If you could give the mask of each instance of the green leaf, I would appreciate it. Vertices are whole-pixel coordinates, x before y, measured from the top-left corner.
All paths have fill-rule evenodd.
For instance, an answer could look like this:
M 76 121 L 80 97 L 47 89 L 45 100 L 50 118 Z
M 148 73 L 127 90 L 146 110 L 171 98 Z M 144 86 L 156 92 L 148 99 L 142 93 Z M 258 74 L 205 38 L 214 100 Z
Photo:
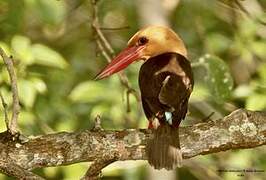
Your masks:
M 4 68 L 6 67 L 3 67 L 0 73 L 0 83 L 4 82 L 8 84 L 9 84 L 9 76 L 8 71 Z
M 218 103 L 222 103 L 230 97 L 232 89 L 233 89 L 233 80 L 230 73 L 229 69 L 224 61 L 219 58 L 215 56 L 208 55 L 208 54 L 203 57 L 203 62 L 206 66 L 207 70 L 207 75 L 204 79 L 206 84 L 210 91 L 211 95 Z
M 18 88 L 19 98 L 22 104 L 29 108 L 33 107 L 37 93 L 36 89 L 33 83 L 30 81 L 22 79 L 21 78 L 18 82 Z
M 33 54 L 35 58 L 35 63 L 37 64 L 54 67 L 61 68 L 63 69 L 67 67 L 68 64 L 67 63 L 63 57 L 57 52 L 46 46 L 41 44 L 34 44 L 31 49 Z
M 94 81 L 85 81 L 87 82 L 83 82 L 76 86 L 72 91 L 69 96 L 72 101 L 81 102 L 97 102 L 103 100 L 106 102 L 111 101 L 111 102 L 116 100 L 117 95 L 114 94 L 115 92 L 110 91 L 110 87 L 109 87 L 102 83 Z
M 31 78 L 30 80 L 33 84 L 35 88 L 39 93 L 43 93 L 46 92 L 47 88 L 45 83 L 42 79 L 36 78 Z
M 251 47 L 254 54 L 255 54 L 262 59 L 265 60 L 266 56 L 266 42 L 265 40 L 263 41 L 259 41 L 251 43 Z
M 199 101 L 203 101 L 203 100 L 207 99 L 209 91 L 208 90 L 205 86 L 199 84 L 195 84 L 193 90 L 192 94 L 191 95 L 191 100 Z
M 263 63 L 265 64 L 261 64 L 258 68 L 258 71 L 259 75 L 263 82 L 265 82 L 266 85 L 266 63 Z
M 34 57 L 31 50 L 31 43 L 29 38 L 22 36 L 17 35 L 13 37 L 11 41 L 11 47 L 15 54 L 16 58 L 17 58 L 23 63 L 28 64 L 32 64 L 34 61 Z
M 239 85 L 234 91 L 233 94 L 235 98 L 246 98 L 252 94 L 254 90 L 253 86 L 248 85 L 244 84 L 243 85 Z
M 34 113 L 30 111 L 24 111 L 23 109 L 20 113 L 20 118 L 19 125 L 22 126 L 26 127 L 30 125 L 34 125 L 35 123 L 34 121 L 35 117 Z
M 258 27 L 255 21 L 250 20 L 252 19 L 246 18 L 245 20 L 239 21 L 239 28 L 240 26 L 239 30 L 238 28 L 240 36 L 244 39 L 246 39 L 244 40 L 250 39 L 256 34 Z
M 65 116 L 63 119 L 58 119 L 58 122 L 61 122 L 59 123 L 57 123 L 55 129 L 57 131 L 72 131 L 76 130 L 73 128 L 76 127 L 76 121 L 73 121 L 73 119 L 68 119 L 67 117 L 67 120 Z
M 0 46 L 9 57 L 11 55 L 9 46 L 5 43 L 0 41 Z M 3 64 L 3 61 L 1 55 L 0 58 L 0 64 Z
M 228 37 L 221 35 L 223 34 L 217 33 L 213 33 L 209 35 L 206 38 L 206 43 L 209 51 L 213 53 L 221 53 L 227 50 L 228 50 L 230 44 L 232 43 Z
M 246 101 L 246 109 L 251 110 L 265 110 L 266 106 L 266 94 L 264 94 L 254 93 L 254 94 L 248 97 Z
M 64 2 L 61 2 L 52 0 L 38 0 L 37 2 L 36 0 L 35 8 L 38 9 L 38 16 L 46 23 L 48 23 L 52 25 L 58 24 L 64 20 L 66 11 L 66 7 Z
M 1 87 L 0 90 L 8 107 L 10 107 L 12 104 L 12 95 L 10 91 L 8 91 L 10 90 L 4 87 Z
M 73 179 L 77 179 L 77 177 L 82 177 L 84 172 L 86 172 L 86 169 L 88 165 L 87 164 L 83 162 L 83 163 L 69 165 L 64 167 L 64 169 L 62 169 L 62 171 L 64 179 L 69 179 L 69 180 Z

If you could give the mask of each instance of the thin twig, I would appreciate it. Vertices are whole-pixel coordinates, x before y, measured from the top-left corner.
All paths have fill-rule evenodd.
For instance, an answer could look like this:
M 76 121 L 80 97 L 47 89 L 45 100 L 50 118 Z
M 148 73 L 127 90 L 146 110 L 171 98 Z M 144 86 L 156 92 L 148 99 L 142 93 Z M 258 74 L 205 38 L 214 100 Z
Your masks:
M 7 69 L 10 79 L 12 93 L 13 103 L 12 112 L 12 116 L 11 120 L 10 120 L 7 128 L 11 133 L 13 135 L 17 134 L 17 121 L 20 109 L 18 93 L 17 83 L 17 79 L 16 74 L 14 68 L 12 57 L 8 57 L 1 47 L 0 48 L 0 54 L 2 57 Z
M 135 99 L 136 97 L 137 102 L 141 102 L 140 96 L 139 95 L 137 91 L 130 86 L 132 85 L 130 85 L 128 80 L 126 76 L 123 72 L 120 72 L 118 73 L 120 82 L 123 86 L 127 88 L 126 97 L 127 95 L 127 112 L 130 112 L 130 108 L 129 105 L 130 107 L 129 96 L 130 94 L 134 95 Z M 97 45 L 100 50 L 101 53 L 105 58 L 108 62 L 111 62 L 111 58 L 107 52 L 105 50 L 101 42 L 99 41 L 101 40 L 96 39 L 96 41 Z
M 92 17 L 93 17 L 92 26 L 95 31 L 97 34 L 99 38 L 107 49 L 113 58 L 115 56 L 115 52 L 114 50 L 108 41 L 105 37 L 100 28 L 99 25 L 98 11 L 97 0 L 91 0 L 93 6 Z
M 115 55 L 115 53 L 113 49 L 106 38 L 105 37 L 99 27 L 96 23 L 92 23 L 94 24 L 92 25 L 94 28 L 99 38 L 103 43 L 104 45 L 108 50 L 112 57 L 116 56 Z
M 265 22 L 258 18 L 252 16 L 248 11 L 239 1 L 240 0 L 236 0 L 234 1 L 238 8 L 251 19 L 252 19 L 263 25 L 266 25 L 266 22 Z
M 101 177 L 101 173 L 102 169 L 109 165 L 110 164 L 116 161 L 119 157 L 119 153 L 112 153 L 108 154 L 104 157 L 98 159 L 93 162 L 93 164 L 91 164 L 84 177 L 80 179 L 85 180 L 99 180 Z
M 128 29 L 131 27 L 127 26 L 122 26 L 124 27 L 99 27 L 100 30 L 111 30 L 109 31 L 122 30 Z
M 216 112 L 211 112 L 209 115 L 201 120 L 203 122 L 210 120 L 210 119 L 215 113 Z
M 132 88 L 129 82 L 127 77 L 126 76 L 123 72 L 120 72 L 118 73 L 119 77 L 120 83 L 130 91 L 130 93 L 134 94 L 134 95 L 139 103 L 140 100 L 139 96 L 136 91 L 136 90 Z M 99 39 L 96 39 L 96 41 L 97 45 L 100 50 L 101 54 L 104 56 L 107 61 L 107 62 L 111 62 L 112 59 L 110 55 L 108 54 L 103 45 Z
M 100 50 L 101 53 L 107 61 L 107 62 L 111 62 L 111 58 L 105 50 L 102 44 L 99 39 L 96 39 L 96 41 L 97 45 Z
M 230 3 L 230 6 L 227 2 L 227 1 L 225 2 L 221 0 L 219 0 L 218 3 L 225 7 L 230 9 L 235 12 L 243 12 L 246 16 L 252 20 L 256 21 L 261 24 L 265 26 L 266 24 L 266 22 L 256 17 L 253 17 L 247 10 L 238 0 L 228 1 Z
M 94 120 L 94 128 L 93 126 L 92 131 L 102 131 L 103 129 L 101 125 L 101 119 L 100 115 L 96 115 L 95 119 Z
M 8 112 L 8 108 L 3 96 L 0 90 L 0 94 L 1 102 L 4 110 L 5 122 L 7 128 L 8 126 L 9 121 Z
M 107 62 L 111 62 L 112 58 L 116 57 L 115 56 L 115 52 L 111 45 L 104 35 L 102 31 L 103 27 L 102 29 L 99 25 L 98 11 L 97 2 L 99 1 L 95 0 L 91 0 L 92 6 L 93 6 L 92 13 L 92 27 L 94 30 L 97 36 L 96 41 L 97 45 L 99 48 L 101 52 L 101 53 L 107 61 Z M 136 97 L 137 102 L 139 102 L 141 101 L 139 95 L 136 90 L 134 90 L 131 86 L 127 77 L 123 72 L 118 72 L 120 83 L 127 89 L 127 93 L 134 95 L 135 99 Z M 127 104 L 130 104 L 128 101 Z M 127 98 L 128 100 L 130 99 L 128 98 Z

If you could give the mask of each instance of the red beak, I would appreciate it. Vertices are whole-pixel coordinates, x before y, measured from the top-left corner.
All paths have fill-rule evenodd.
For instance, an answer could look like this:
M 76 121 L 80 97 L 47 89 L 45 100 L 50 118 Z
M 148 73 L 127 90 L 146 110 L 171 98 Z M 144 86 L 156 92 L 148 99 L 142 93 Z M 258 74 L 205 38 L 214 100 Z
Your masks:
M 124 69 L 129 65 L 136 60 L 141 58 L 141 53 L 144 48 L 144 46 L 132 46 L 134 47 L 129 47 L 125 49 L 116 56 L 101 72 L 96 76 L 95 80 L 97 80 L 105 78 Z

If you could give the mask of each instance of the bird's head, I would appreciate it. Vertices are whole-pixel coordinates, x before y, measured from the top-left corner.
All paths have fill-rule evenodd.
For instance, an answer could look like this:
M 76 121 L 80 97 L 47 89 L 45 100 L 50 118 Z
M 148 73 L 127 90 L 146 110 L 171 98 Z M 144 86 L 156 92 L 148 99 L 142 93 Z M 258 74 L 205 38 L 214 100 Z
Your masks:
M 135 61 L 142 60 L 146 61 L 151 58 L 161 54 L 173 52 L 173 53 L 177 53 L 187 58 L 187 52 L 184 44 L 180 37 L 172 30 L 170 28 L 161 26 L 149 26 L 138 31 L 128 42 L 127 47 L 116 56 L 97 76 L 96 79 L 102 79 L 120 71 Z

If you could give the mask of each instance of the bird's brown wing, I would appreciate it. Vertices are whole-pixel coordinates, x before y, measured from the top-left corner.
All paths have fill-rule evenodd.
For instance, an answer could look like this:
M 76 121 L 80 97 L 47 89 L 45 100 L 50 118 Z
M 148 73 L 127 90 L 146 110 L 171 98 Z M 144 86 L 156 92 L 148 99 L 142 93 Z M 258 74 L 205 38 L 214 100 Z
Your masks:
M 151 105 L 149 105 L 149 101 L 142 96 L 141 100 L 142 98 L 142 104 L 145 115 L 149 121 L 150 120 L 154 117 L 154 114 L 151 108 Z
M 184 78 L 182 76 L 178 76 L 174 74 L 171 74 L 166 77 L 161 88 L 159 95 L 159 101 L 170 109 L 165 110 L 173 113 L 173 120 L 174 120 L 173 124 L 174 126 L 178 126 L 182 119 L 184 119 L 187 112 L 188 101 L 191 91 L 189 88 L 183 81 Z
M 169 106 L 169 108 L 173 108 L 173 110 L 178 108 L 178 106 L 183 100 L 187 95 L 187 89 L 183 82 L 182 81 L 182 77 L 180 77 L 174 74 L 172 74 L 167 76 L 166 76 L 165 80 L 162 83 L 158 98 L 161 103 L 167 106 Z
M 185 117 L 187 110 L 188 99 L 191 93 L 193 85 L 193 80 L 190 62 L 182 56 L 174 53 L 165 54 L 149 60 L 141 67 L 139 79 L 139 83 L 142 97 L 142 101 L 145 114 L 149 120 L 151 116 L 155 116 L 158 112 L 162 112 L 169 111 L 173 113 L 175 123 L 173 124 L 177 127 L 180 122 Z

